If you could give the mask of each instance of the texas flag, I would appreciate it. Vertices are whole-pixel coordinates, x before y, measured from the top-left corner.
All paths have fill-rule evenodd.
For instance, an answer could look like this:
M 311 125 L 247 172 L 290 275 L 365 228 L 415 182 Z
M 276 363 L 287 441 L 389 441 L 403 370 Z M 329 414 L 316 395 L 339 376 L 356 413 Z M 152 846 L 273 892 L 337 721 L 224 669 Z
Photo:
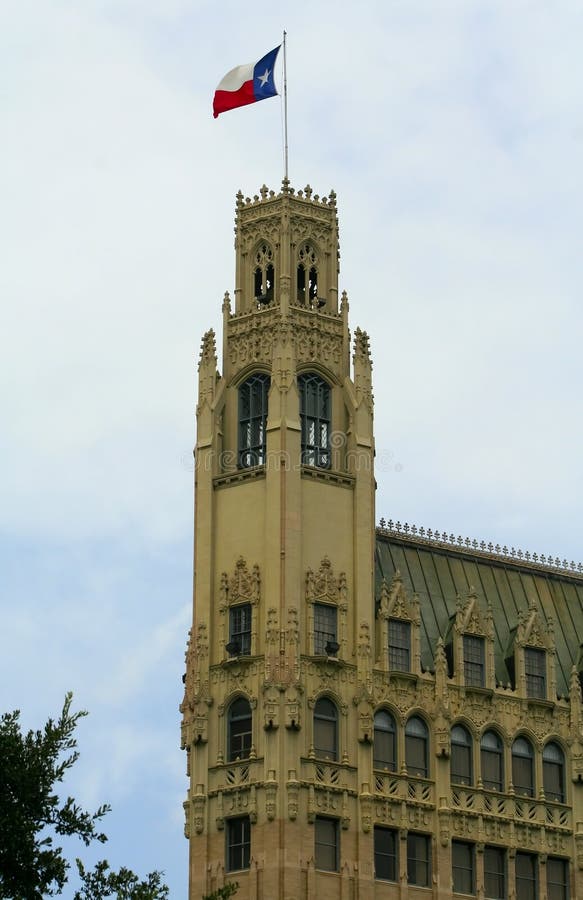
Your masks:
M 215 118 L 223 112 L 277 95 L 274 79 L 274 67 L 281 44 L 257 62 L 236 67 L 227 73 L 219 84 L 215 92 L 213 104 L 213 113 Z

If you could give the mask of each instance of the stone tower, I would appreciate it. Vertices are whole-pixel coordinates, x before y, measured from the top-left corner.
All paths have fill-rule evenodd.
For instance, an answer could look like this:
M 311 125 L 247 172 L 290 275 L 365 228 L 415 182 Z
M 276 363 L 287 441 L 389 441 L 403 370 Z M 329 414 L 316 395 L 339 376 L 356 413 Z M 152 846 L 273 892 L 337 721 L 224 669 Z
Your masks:
M 347 900 L 351 896 L 374 897 L 372 831 L 360 822 L 371 777 L 369 692 L 374 618 L 374 442 L 370 352 L 367 334 L 357 329 L 351 346 L 347 296 L 338 292 L 339 250 L 336 196 L 315 196 L 309 186 L 296 192 L 285 178 L 278 194 L 263 187 L 253 199 L 237 195 L 235 236 L 236 272 L 234 303 L 224 294 L 221 370 L 213 331 L 204 336 L 200 355 L 195 468 L 194 617 L 187 653 L 182 733 L 190 784 L 185 807 L 186 833 L 190 846 L 190 900 L 196 900 L 230 880 L 239 882 L 238 900 L 292 900 L 322 896 Z

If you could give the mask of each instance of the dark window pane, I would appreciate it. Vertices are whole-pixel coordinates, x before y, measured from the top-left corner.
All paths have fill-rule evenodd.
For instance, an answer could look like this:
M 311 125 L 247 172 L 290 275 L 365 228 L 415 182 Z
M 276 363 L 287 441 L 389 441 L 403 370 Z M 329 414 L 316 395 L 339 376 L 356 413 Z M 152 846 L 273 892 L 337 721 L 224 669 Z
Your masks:
M 255 374 L 239 387 L 239 466 L 243 468 L 258 465 L 265 463 L 266 451 L 266 430 L 268 395 L 270 384 L 270 376 L 263 374 Z
M 396 619 L 389 619 L 389 668 L 392 670 L 410 672 L 410 661 L 411 627 L 410 622 Z
M 394 719 L 388 712 L 381 710 L 375 714 L 374 721 L 373 768 L 396 771 L 396 735 Z
M 531 745 L 525 738 L 520 737 L 515 740 L 512 749 L 512 780 L 516 794 L 530 797 L 534 796 L 534 780 L 533 751 Z
M 526 689 L 527 697 L 531 698 L 542 699 L 546 699 L 546 651 L 532 648 L 525 648 L 524 654 L 526 681 Z
M 337 608 L 328 605 L 315 603 L 314 606 L 314 653 L 317 655 L 324 655 L 327 642 L 337 642 Z
M 548 857 L 546 866 L 547 882 L 547 900 L 569 900 L 569 869 L 568 860 L 558 858 Z
M 485 897 L 489 900 L 505 900 L 506 896 L 506 851 L 502 848 L 486 846 L 484 852 L 484 889 Z
M 429 887 L 431 878 L 431 860 L 430 855 L 431 849 L 430 836 L 409 832 L 407 836 L 407 864 L 408 880 L 409 884 L 425 887 Z
M 324 468 L 329 468 L 331 464 L 330 444 L 331 394 L 330 387 L 325 381 L 315 374 L 298 375 L 298 388 L 300 396 L 301 439 L 302 447 L 302 464 Z
M 317 757 L 336 761 L 338 757 L 337 722 L 337 711 L 334 703 L 327 698 L 320 698 L 315 705 L 314 714 L 314 750 Z
M 474 861 L 475 857 L 473 844 L 452 840 L 452 864 L 453 888 L 455 893 L 472 894 L 475 892 L 475 880 Z
M 234 871 L 249 868 L 250 860 L 250 821 L 248 816 L 231 819 L 227 819 L 226 824 L 226 867 L 227 871 Z
M 482 736 L 481 745 L 481 775 L 483 784 L 486 789 L 502 791 L 504 786 L 503 746 L 501 738 L 494 732 L 488 731 Z
M 397 881 L 397 832 L 391 829 L 379 826 L 375 826 L 374 831 L 374 848 L 375 878 L 392 881 Z
M 451 738 L 451 763 L 450 767 L 451 781 L 454 784 L 470 785 L 472 782 L 472 740 L 467 730 L 460 725 L 452 727 Z
M 546 798 L 558 802 L 565 802 L 564 756 L 560 747 L 556 743 L 552 742 L 545 746 L 543 753 L 543 785 Z
M 251 651 L 251 604 L 245 604 L 240 606 L 232 607 L 229 614 L 229 638 L 230 642 L 238 643 L 240 655 L 249 655 Z
M 337 820 L 320 817 L 316 817 L 315 824 L 315 865 L 317 869 L 328 871 L 338 871 L 339 849 L 339 833 Z
M 468 635 L 464 635 L 463 640 L 464 666 L 464 681 L 467 686 L 480 687 L 485 687 L 485 643 L 484 638 Z
M 515 859 L 516 885 L 516 900 L 537 900 L 537 859 L 535 855 L 525 853 L 517 852 Z
M 252 717 L 250 703 L 244 698 L 238 698 L 229 706 L 228 721 L 228 738 L 227 761 L 233 761 L 237 759 L 248 759 L 252 742 Z
M 405 744 L 406 764 L 407 772 L 411 775 L 416 775 L 422 777 L 427 777 L 428 773 L 428 733 L 427 728 L 423 721 L 418 717 L 413 717 L 406 723 L 405 734 Z

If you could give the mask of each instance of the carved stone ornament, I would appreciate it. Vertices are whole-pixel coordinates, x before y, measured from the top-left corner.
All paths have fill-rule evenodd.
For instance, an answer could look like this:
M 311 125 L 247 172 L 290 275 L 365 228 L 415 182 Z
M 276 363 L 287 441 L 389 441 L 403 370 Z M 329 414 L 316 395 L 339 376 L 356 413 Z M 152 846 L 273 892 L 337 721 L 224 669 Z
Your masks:
M 460 634 L 464 633 L 487 637 L 493 639 L 494 637 L 494 630 L 492 608 L 489 602 L 485 613 L 481 610 L 477 593 L 473 587 L 470 587 L 468 594 L 464 599 L 461 595 L 457 595 L 456 606 L 455 630 Z
M 259 568 L 256 563 L 250 572 L 245 559 L 241 556 L 237 561 L 234 572 L 229 580 L 226 573 L 222 573 L 220 590 L 221 598 L 221 606 L 227 606 L 243 602 L 248 602 L 252 604 L 258 604 L 260 597 L 260 577 Z
M 410 597 L 403 583 L 401 573 L 397 569 L 389 586 L 383 578 L 381 589 L 379 611 L 379 619 L 395 618 L 408 620 L 420 625 L 420 614 L 419 601 L 417 595 Z

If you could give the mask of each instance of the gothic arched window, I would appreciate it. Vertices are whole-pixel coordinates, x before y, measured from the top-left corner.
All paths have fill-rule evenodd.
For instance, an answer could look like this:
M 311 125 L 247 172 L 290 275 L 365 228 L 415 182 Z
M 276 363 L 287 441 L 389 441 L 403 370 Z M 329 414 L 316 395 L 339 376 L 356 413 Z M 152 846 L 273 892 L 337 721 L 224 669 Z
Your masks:
M 324 305 L 323 301 L 318 299 L 318 279 L 317 256 L 313 247 L 310 244 L 306 243 L 301 245 L 298 255 L 297 278 L 297 301 L 300 305 L 312 308 Z
M 428 744 L 429 740 L 427 727 L 424 721 L 418 716 L 413 716 L 407 721 L 405 729 L 405 757 L 406 767 L 408 774 L 423 777 L 428 777 L 428 769 L 429 751 Z
M 227 763 L 240 759 L 249 759 L 252 742 L 252 713 L 249 701 L 243 697 L 239 697 L 232 702 L 229 708 L 227 720 Z
M 338 757 L 338 711 L 333 701 L 326 697 L 322 697 L 316 702 L 314 710 L 314 749 L 316 757 L 337 761 Z
M 239 388 L 239 468 L 245 468 L 264 464 L 266 456 L 266 433 L 268 398 L 270 383 L 269 375 L 261 373 L 256 373 L 246 380 Z
M 565 802 L 565 763 L 563 751 L 557 743 L 553 742 L 548 742 L 543 749 L 543 782 L 544 792 L 547 799 L 563 803 Z
M 452 784 L 471 785 L 473 780 L 472 751 L 472 739 L 467 729 L 461 725 L 456 725 L 452 728 L 451 735 L 451 758 L 450 775 Z
M 373 760 L 373 767 L 376 769 L 382 769 L 392 771 L 396 771 L 396 733 L 395 722 L 393 716 L 385 710 L 379 710 L 374 717 Z
M 534 774 L 534 755 L 532 746 L 526 738 L 522 737 L 518 737 L 514 742 L 512 748 L 512 780 L 516 794 L 533 797 L 535 793 Z
M 503 744 L 501 738 L 496 732 L 489 730 L 484 733 L 481 740 L 481 779 L 485 789 L 500 791 L 504 790 L 504 771 Z
M 298 388 L 300 396 L 301 439 L 302 451 L 301 459 L 303 464 L 321 468 L 329 468 L 331 464 L 330 442 L 331 392 L 330 386 L 318 375 L 314 373 L 298 375 Z
M 257 250 L 254 261 L 254 298 L 260 304 L 269 304 L 273 300 L 274 294 L 274 277 L 273 254 L 271 247 L 264 242 Z

